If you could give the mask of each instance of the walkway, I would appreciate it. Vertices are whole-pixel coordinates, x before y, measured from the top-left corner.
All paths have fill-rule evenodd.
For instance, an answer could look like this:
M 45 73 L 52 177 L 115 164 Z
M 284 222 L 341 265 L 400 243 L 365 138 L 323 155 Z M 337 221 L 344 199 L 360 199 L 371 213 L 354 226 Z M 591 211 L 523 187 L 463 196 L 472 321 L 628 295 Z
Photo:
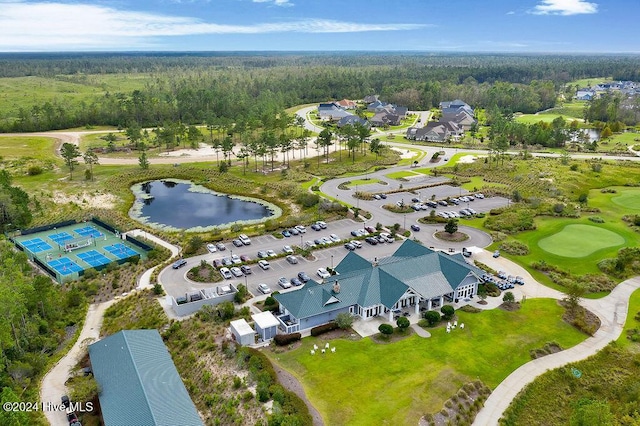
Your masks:
M 140 229 L 135 229 L 125 233 L 125 234 L 146 239 L 166 248 L 171 251 L 171 257 L 175 257 L 180 254 L 181 248 L 171 244 L 164 240 L 152 234 Z M 157 265 L 147 270 L 139 277 L 136 289 L 140 290 L 153 287 L 150 281 L 151 277 L 156 268 L 161 265 Z
M 45 375 L 42 381 L 40 391 L 40 399 L 43 403 L 60 404 L 62 396 L 68 394 L 65 384 L 81 357 L 84 353 L 88 345 L 98 340 L 103 318 L 104 311 L 115 302 L 113 300 L 103 303 L 90 305 L 85 319 L 83 328 L 77 340 L 74 345 L 64 357 L 60 359 L 56 365 Z M 68 422 L 64 411 L 43 411 L 50 425 L 55 426 L 68 426 Z

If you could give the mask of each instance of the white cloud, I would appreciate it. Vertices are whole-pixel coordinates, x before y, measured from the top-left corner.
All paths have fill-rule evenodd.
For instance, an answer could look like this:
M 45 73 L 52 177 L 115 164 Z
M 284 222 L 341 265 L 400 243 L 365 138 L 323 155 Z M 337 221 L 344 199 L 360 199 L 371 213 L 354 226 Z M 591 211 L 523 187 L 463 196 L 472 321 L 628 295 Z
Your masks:
M 598 4 L 585 1 L 586 0 L 542 0 L 541 3 L 536 6 L 531 13 L 542 15 L 561 15 L 592 14 L 597 13 L 598 8 Z
M 505 14 L 507 15 L 513 15 L 516 13 L 514 11 L 510 11 Z
M 288 0 L 251 0 L 255 3 L 270 3 L 276 6 L 287 7 L 289 7 L 295 5 Z
M 326 20 L 305 20 L 275 23 L 261 23 L 250 25 L 231 25 L 211 23 L 190 17 L 176 17 L 146 12 L 124 11 L 104 6 L 86 4 L 40 3 L 7 2 L 0 0 L 3 5 L 0 11 L 0 51 L 66 49 L 66 50 L 98 48 L 136 48 L 149 45 L 151 40 L 156 37 L 200 35 L 213 34 L 249 34 L 294 32 L 307 33 L 337 33 L 410 30 L 429 26 L 422 24 L 372 24 Z

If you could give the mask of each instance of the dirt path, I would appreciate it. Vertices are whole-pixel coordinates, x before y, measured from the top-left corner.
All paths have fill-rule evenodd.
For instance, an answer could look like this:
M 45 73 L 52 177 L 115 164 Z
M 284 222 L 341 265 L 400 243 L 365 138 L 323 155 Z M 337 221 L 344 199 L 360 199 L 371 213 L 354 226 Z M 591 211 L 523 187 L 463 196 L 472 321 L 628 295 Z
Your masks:
M 312 417 L 314 426 L 323 426 L 324 424 L 323 420 L 319 413 L 307 398 L 303 387 L 296 377 L 291 374 L 274 363 L 274 368 L 278 378 L 279 383 L 285 388 L 293 392 L 301 398 L 307 406 Z
M 104 311 L 116 301 L 112 300 L 104 303 L 90 305 L 85 320 L 83 328 L 75 344 L 64 357 L 60 359 L 56 365 L 45 375 L 42 381 L 40 391 L 40 400 L 44 403 L 50 403 L 59 405 L 61 402 L 61 396 L 68 393 L 65 383 L 87 345 L 92 343 L 98 339 L 100 330 L 102 323 Z M 55 426 L 69 426 L 64 411 L 43 411 L 50 425 Z

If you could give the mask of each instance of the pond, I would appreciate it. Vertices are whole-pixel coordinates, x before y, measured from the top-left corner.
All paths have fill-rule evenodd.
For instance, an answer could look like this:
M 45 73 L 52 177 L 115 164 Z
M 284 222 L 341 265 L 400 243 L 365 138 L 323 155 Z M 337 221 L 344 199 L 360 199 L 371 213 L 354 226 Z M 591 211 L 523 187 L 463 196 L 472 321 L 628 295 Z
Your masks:
M 169 230 L 185 230 L 193 232 L 201 232 L 237 224 L 248 224 L 255 223 L 280 216 L 282 211 L 276 206 L 260 199 L 218 193 L 190 181 L 174 179 L 165 179 L 139 183 L 134 185 L 130 188 L 135 195 L 135 201 L 129 213 L 132 218 L 155 228 Z

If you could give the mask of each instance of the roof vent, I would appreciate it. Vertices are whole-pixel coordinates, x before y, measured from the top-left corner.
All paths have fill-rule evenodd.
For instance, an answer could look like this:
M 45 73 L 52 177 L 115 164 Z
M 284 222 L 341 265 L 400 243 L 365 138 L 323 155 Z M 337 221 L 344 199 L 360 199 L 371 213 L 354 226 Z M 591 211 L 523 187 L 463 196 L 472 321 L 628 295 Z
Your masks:
M 338 281 L 335 281 L 333 285 L 333 293 L 338 294 L 340 293 L 340 285 Z

